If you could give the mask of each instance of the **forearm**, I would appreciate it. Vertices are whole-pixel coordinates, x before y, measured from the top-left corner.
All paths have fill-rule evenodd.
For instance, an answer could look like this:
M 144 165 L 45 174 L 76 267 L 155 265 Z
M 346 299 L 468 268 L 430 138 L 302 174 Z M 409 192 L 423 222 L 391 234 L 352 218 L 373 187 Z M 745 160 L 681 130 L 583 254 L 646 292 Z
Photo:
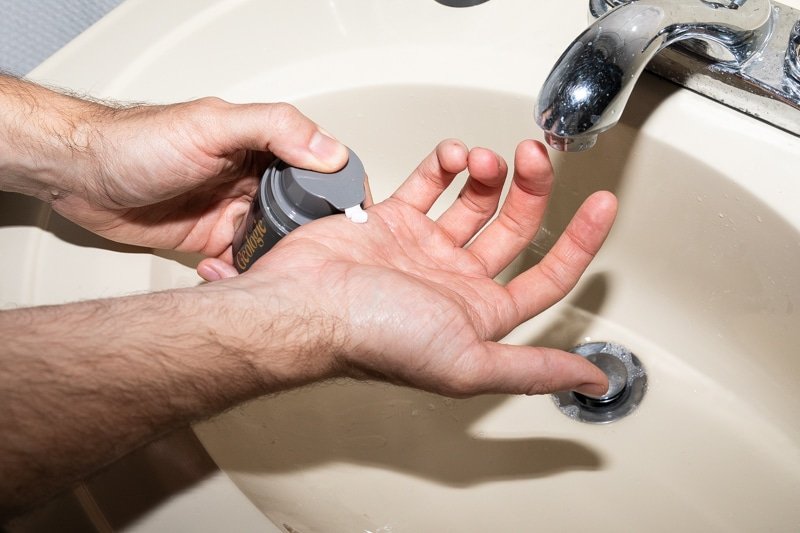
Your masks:
M 208 416 L 256 396 L 300 383 L 306 380 L 291 367 L 306 339 L 294 339 L 289 326 L 303 330 L 295 318 L 279 318 L 272 303 L 254 305 L 253 298 L 244 291 L 207 286 L 197 288 L 122 298 L 0 312 L 0 338 L 4 339 L 0 359 L 0 468 L 0 517 L 39 500 L 164 432 L 179 425 Z
M 77 191 L 83 193 L 90 182 L 89 177 L 97 174 L 102 161 L 98 157 L 101 140 L 96 125 L 104 117 L 114 112 L 113 108 L 61 94 L 23 80 L 0 74 L 0 189 L 32 195 L 49 202 L 64 197 Z

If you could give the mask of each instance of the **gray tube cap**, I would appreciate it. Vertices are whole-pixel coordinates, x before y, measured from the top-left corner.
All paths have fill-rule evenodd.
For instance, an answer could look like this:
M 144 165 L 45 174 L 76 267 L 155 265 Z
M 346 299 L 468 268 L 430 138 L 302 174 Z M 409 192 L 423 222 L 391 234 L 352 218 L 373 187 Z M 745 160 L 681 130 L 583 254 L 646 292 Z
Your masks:
M 295 224 L 302 225 L 316 219 L 343 211 L 348 208 L 362 204 L 365 199 L 364 183 L 366 174 L 363 164 L 353 151 L 348 149 L 349 157 L 347 164 L 339 171 L 332 173 L 322 173 L 300 168 L 285 166 L 279 167 L 270 176 L 274 200 L 278 209 Z

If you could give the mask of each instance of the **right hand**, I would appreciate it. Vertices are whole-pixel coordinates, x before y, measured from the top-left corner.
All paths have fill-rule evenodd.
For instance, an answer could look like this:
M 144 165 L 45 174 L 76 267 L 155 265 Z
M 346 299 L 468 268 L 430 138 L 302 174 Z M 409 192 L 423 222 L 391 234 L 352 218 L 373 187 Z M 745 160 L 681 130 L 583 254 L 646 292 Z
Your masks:
M 230 247 L 236 227 L 245 215 L 257 189 L 258 181 L 270 162 L 277 157 L 292 165 L 324 172 L 337 171 L 347 162 L 347 149 L 289 104 L 231 104 L 215 98 L 204 98 L 196 101 L 162 106 L 140 106 L 122 109 L 104 108 L 93 114 L 87 111 L 80 117 L 93 139 L 85 141 L 92 151 L 92 163 L 71 192 L 53 202 L 53 208 L 65 217 L 98 234 L 115 241 L 155 248 L 194 252 L 232 262 Z M 206 278 L 217 279 L 215 272 L 205 272 Z

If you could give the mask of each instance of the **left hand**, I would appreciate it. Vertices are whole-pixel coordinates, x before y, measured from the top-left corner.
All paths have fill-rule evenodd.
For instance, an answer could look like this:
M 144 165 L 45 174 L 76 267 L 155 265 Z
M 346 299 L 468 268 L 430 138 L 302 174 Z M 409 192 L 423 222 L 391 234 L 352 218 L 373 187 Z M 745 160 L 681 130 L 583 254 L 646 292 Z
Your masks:
M 252 367 L 261 370 L 262 380 L 285 388 L 336 376 L 371 377 L 458 397 L 487 393 L 537 394 L 575 389 L 590 395 L 603 395 L 609 385 L 602 371 L 582 357 L 556 349 L 509 345 L 496 342 L 516 327 L 561 299 L 573 288 L 607 236 L 617 211 L 616 198 L 609 192 L 597 192 L 586 200 L 549 253 L 537 264 L 503 285 L 494 279 L 528 245 L 539 229 L 550 195 L 554 175 L 544 145 L 528 140 L 517 145 L 512 183 L 496 218 L 490 221 L 498 206 L 509 165 L 497 154 L 484 148 L 469 149 L 457 140 L 443 141 L 389 199 L 369 207 L 367 224 L 354 224 L 342 216 L 324 217 L 291 232 L 241 276 L 231 268 L 223 280 L 202 287 L 216 292 L 220 308 L 233 318 L 238 352 L 249 355 Z M 458 174 L 466 169 L 470 175 L 457 200 L 435 221 L 427 216 L 430 207 Z M 210 267 L 216 273 L 225 273 L 219 259 L 206 259 L 197 267 L 202 276 Z M 235 307 L 222 304 L 231 294 L 240 299 Z

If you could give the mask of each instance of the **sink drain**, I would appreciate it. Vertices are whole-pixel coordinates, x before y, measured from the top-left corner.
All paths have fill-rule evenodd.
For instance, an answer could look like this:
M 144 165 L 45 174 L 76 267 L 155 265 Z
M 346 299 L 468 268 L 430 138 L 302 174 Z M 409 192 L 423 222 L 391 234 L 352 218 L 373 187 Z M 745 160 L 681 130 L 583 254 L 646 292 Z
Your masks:
M 570 351 L 582 356 L 603 370 L 609 378 L 609 390 L 601 397 L 592 397 L 572 391 L 553 394 L 553 399 L 559 409 L 566 415 L 578 421 L 600 424 L 613 422 L 633 412 L 642 400 L 647 387 L 647 378 L 646 373 L 639 360 L 632 352 L 622 345 L 608 342 L 593 342 L 577 346 Z
M 434 0 L 443 5 L 451 7 L 459 7 L 457 8 L 466 7 L 470 7 L 478 5 L 484 3 L 489 0 Z

